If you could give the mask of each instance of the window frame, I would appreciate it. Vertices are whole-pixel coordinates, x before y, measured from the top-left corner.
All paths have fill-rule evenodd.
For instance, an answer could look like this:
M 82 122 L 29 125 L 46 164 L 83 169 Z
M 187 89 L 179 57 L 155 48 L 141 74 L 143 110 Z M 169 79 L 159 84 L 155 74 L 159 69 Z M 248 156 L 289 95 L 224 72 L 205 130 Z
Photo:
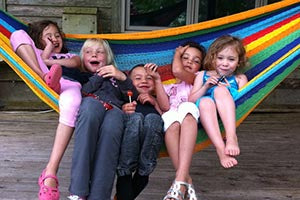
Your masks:
M 123 0 L 121 4 L 121 32 L 130 32 L 143 31 L 147 31 L 163 29 L 169 28 L 171 27 L 153 26 L 130 26 L 130 0 Z M 198 10 L 199 4 L 199 0 L 187 0 L 186 21 L 186 25 L 198 23 L 198 16 L 199 8 Z M 255 0 L 255 8 L 263 6 L 268 4 L 268 0 Z

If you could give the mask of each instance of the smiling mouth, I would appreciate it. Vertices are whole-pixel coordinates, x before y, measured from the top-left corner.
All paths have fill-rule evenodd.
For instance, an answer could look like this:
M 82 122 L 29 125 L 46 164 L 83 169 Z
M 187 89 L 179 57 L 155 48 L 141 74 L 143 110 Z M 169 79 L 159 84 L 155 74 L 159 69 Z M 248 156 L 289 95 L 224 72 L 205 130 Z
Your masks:
M 91 61 L 90 64 L 95 65 L 97 65 L 101 62 L 97 61 Z

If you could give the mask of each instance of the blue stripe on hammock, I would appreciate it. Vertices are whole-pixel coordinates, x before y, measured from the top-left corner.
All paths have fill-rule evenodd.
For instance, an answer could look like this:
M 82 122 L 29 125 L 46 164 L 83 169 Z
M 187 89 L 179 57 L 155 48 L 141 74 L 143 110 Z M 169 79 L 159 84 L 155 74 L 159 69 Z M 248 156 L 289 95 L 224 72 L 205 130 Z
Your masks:
M 27 26 L 23 24 L 14 18 L 10 16 L 6 13 L 4 13 L 1 9 L 0 12 L 0 18 L 5 20 L 2 20 L 10 23 L 8 24 L 16 30 L 23 29 L 23 30 L 27 30 Z
M 160 47 L 162 49 L 167 49 L 169 50 L 159 51 L 157 48 L 154 52 L 150 52 L 150 50 L 152 45 L 145 45 L 147 44 L 139 45 L 133 45 L 132 50 L 127 49 L 123 46 L 126 50 L 126 54 L 117 54 L 116 58 L 116 62 L 126 70 L 137 64 L 151 62 L 155 61 L 159 66 L 170 64 L 172 60 L 175 48 L 180 44 L 174 45 L 174 41 L 171 42 L 162 42 L 159 47 L 155 44 L 156 48 Z M 237 26 L 233 28 L 226 30 L 218 31 L 212 34 L 208 34 L 202 35 L 195 37 L 191 37 L 191 39 L 198 42 L 202 44 L 207 48 L 211 43 L 215 39 L 212 39 L 224 34 L 231 33 L 234 29 L 239 30 L 234 32 L 231 34 L 243 38 L 247 37 L 257 32 L 258 30 L 257 26 L 260 27 L 260 22 L 256 22 L 258 25 L 247 26 L 248 24 L 245 25 L 245 30 L 241 29 L 241 26 Z M 134 51 L 138 52 L 139 48 L 137 47 L 142 45 L 144 50 L 139 51 L 143 53 L 128 53 L 134 50 Z M 275 19 L 268 17 L 266 19 L 275 23 L 279 23 Z M 281 16 L 279 17 L 283 20 L 288 18 L 284 18 Z M 202 42 L 206 40 L 209 41 Z M 112 50 L 115 52 L 115 49 Z
M 16 29 L 5 21 L 2 20 L 2 18 L 0 18 L 0 23 L 5 29 L 11 33 L 15 31 Z
M 43 93 L 53 102 L 57 105 L 58 105 L 58 99 L 57 99 L 44 87 L 28 72 L 5 51 L 3 50 L 5 49 L 0 48 L 0 53 L 6 57 L 20 72 L 21 73 L 30 81 L 28 82 L 34 83 L 32 84 L 38 88 L 38 90 L 39 90 Z
M 240 92 L 238 97 L 235 101 L 236 106 L 238 106 L 242 104 L 250 98 L 255 94 L 261 89 L 265 87 L 265 86 L 279 75 L 286 69 L 290 67 L 293 63 L 294 62 L 300 58 L 300 49 L 294 52 L 282 61 L 276 65 L 276 66 L 267 72 L 254 82 L 250 85 L 249 85 L 244 89 Z

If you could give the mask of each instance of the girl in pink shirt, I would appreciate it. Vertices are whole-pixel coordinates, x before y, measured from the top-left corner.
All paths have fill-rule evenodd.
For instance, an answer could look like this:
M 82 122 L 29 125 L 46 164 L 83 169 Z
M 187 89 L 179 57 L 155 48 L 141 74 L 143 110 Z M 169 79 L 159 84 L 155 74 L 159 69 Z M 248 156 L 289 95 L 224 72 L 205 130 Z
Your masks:
M 47 200 L 48 199 L 54 200 L 59 199 L 58 181 L 56 176 L 60 162 L 71 137 L 73 132 L 78 111 L 81 101 L 81 84 L 77 81 L 67 78 L 62 77 L 62 70 L 61 66 L 68 68 L 79 69 L 81 66 L 81 61 L 79 56 L 67 53 L 67 50 L 64 45 L 63 40 L 63 34 L 60 30 L 55 22 L 44 20 L 29 25 L 28 35 L 24 30 L 19 30 L 12 33 L 10 40 L 13 49 L 25 62 L 31 68 L 53 89 L 60 95 L 59 100 L 59 123 L 56 131 L 56 135 L 51 155 L 47 165 L 39 179 L 39 184 L 40 188 L 39 195 L 39 199 Z

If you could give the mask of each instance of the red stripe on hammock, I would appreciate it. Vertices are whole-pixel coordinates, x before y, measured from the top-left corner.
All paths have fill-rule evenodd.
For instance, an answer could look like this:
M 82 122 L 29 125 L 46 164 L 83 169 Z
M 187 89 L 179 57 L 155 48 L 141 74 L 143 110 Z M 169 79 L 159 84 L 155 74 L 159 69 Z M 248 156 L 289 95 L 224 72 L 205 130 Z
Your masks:
M 287 24 L 292 21 L 300 17 L 300 14 L 296 14 L 286 19 L 271 26 L 258 32 L 243 39 L 244 46 L 256 40 L 273 31 L 276 29 L 277 29 L 286 24 Z

